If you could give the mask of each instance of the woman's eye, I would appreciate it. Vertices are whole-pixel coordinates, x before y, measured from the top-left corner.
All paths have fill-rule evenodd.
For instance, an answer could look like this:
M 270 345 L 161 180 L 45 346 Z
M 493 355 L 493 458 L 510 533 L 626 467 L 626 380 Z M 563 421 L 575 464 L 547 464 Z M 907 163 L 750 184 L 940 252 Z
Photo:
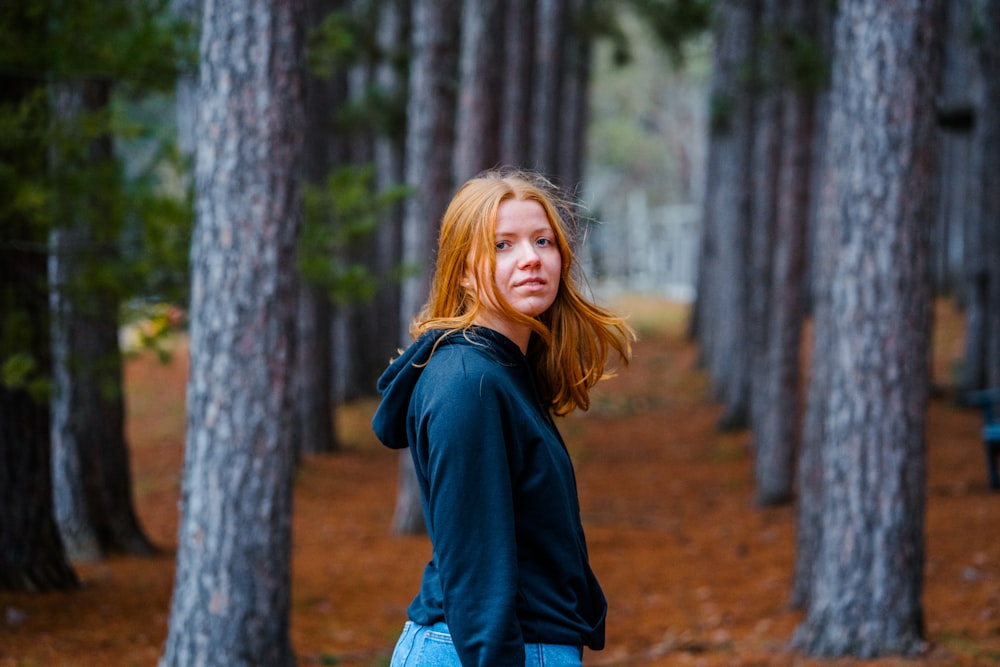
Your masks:
M 510 243 L 506 241 L 500 241 L 495 244 L 495 250 L 500 251 L 510 247 Z
M 552 240 L 547 238 L 539 238 L 536 242 L 537 245 L 542 246 L 548 246 L 552 245 Z

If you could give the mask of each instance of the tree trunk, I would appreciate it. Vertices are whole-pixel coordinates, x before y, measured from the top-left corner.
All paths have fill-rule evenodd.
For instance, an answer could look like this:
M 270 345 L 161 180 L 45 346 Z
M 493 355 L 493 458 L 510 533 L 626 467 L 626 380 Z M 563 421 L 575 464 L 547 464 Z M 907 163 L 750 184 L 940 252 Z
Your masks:
M 500 162 L 506 165 L 526 167 L 530 164 L 532 115 L 531 110 L 535 4 L 534 0 L 508 0 L 504 5 L 504 52 L 501 60 L 503 69 L 502 101 L 499 156 Z
M 753 93 L 743 65 L 753 60 L 758 6 L 753 3 L 725 0 L 716 5 L 713 29 L 716 41 L 712 89 L 711 131 L 701 259 L 705 266 L 699 268 L 697 331 L 703 362 L 725 407 L 720 428 L 738 428 L 746 425 L 749 395 L 748 358 L 746 351 L 746 249 L 749 239 L 745 221 L 749 218 L 750 171 L 753 119 Z
M 299 286 L 297 292 L 296 374 L 295 378 L 297 418 L 294 441 L 296 446 L 297 456 L 330 453 L 338 450 L 338 443 L 334 429 L 336 409 L 333 397 L 333 344 L 332 311 L 328 294 L 321 288 L 309 284 L 298 275 Z
M 37 592 L 78 587 L 78 578 L 67 560 L 54 517 L 51 479 L 50 380 L 52 367 L 46 271 L 47 251 L 43 227 L 20 207 L 8 205 L 0 208 L 0 319 L 0 355 L 5 373 L 0 384 L 0 590 Z M 40 188 L 46 173 L 46 151 L 38 141 L 47 123 L 49 110 L 37 102 L 44 83 L 21 72 L 0 72 L 0 105 L 17 113 L 21 121 L 0 148 L 0 163 L 15 169 L 19 179 L 0 179 L 0 199 L 8 203 L 18 201 L 24 181 L 32 182 L 28 187 Z M 45 16 L 27 11 L 23 4 L 15 4 L 7 19 L 10 28 L 35 37 L 36 44 L 43 41 Z M 13 374 L 18 366 L 24 372 Z
M 406 183 L 415 190 L 406 201 L 402 231 L 403 263 L 409 273 L 402 283 L 400 344 L 405 347 L 410 343 L 409 324 L 428 296 L 434 248 L 438 227 L 452 193 L 452 160 L 454 143 L 455 87 L 458 42 L 455 38 L 459 23 L 455 3 L 444 0 L 414 0 L 412 24 L 413 41 L 407 118 Z M 420 510 L 420 495 L 411 491 L 416 485 L 400 484 L 392 529 L 398 533 L 419 533 L 425 530 Z M 407 461 L 401 461 L 402 474 L 406 474 Z M 399 456 L 409 458 L 409 452 L 404 450 Z
M 964 0 L 950 4 L 945 42 L 942 87 L 938 108 L 941 137 L 941 165 L 939 171 L 941 192 L 935 248 L 938 257 L 935 269 L 935 286 L 954 292 L 965 313 L 966 352 L 956 383 L 959 392 L 985 388 L 984 363 L 985 358 L 984 319 L 985 296 L 983 278 L 985 274 L 981 172 L 983 139 L 981 132 L 989 120 L 983 112 L 983 73 L 978 67 L 975 37 L 977 17 L 971 0 Z M 953 272 L 952 254 L 958 254 L 958 270 Z
M 757 437 L 756 425 L 764 420 L 773 407 L 765 395 L 766 389 L 763 379 L 768 371 L 766 355 L 768 337 L 773 333 L 768 328 L 772 293 L 772 250 L 776 241 L 775 216 L 778 194 L 778 168 L 782 144 L 779 140 L 782 118 L 782 94 L 783 82 L 779 80 L 779 67 L 782 59 L 781 44 L 776 36 L 784 30 L 784 9 L 777 0 L 759 0 L 759 14 L 755 37 L 756 44 L 753 79 L 757 87 L 753 102 L 752 141 L 750 176 L 747 258 L 745 284 L 753 286 L 745 290 L 745 319 L 746 337 L 742 345 L 747 365 L 748 382 L 755 390 L 747 393 L 748 419 L 754 435 L 752 442 L 755 458 L 755 476 L 757 483 L 757 502 L 765 504 L 777 504 L 789 498 L 776 495 L 781 490 L 766 488 L 772 474 L 771 465 L 779 462 L 772 458 L 765 442 L 762 449 Z
M 78 580 L 66 557 L 53 512 L 50 454 L 50 416 L 47 393 L 37 385 L 34 391 L 31 382 L 44 383 L 51 369 L 45 287 L 46 259 L 42 240 L 31 236 L 31 226 L 5 213 L 0 222 L 0 284 L 19 286 L 16 290 L 5 290 L 0 298 L 1 356 L 6 362 L 17 356 L 34 363 L 34 372 L 21 387 L 0 383 L 0 539 L 0 590 L 38 592 L 76 588 Z M 26 163 L 43 151 L 23 146 L 23 155 L 2 155 L 3 163 L 20 165 L 24 176 Z M 9 78 L 3 80 L 1 97 L 6 98 L 14 86 Z M 4 184 L 0 189 L 4 196 L 12 194 Z
M 177 565 L 167 641 L 160 665 L 295 665 L 289 633 L 291 512 L 294 453 L 293 433 L 296 239 L 301 221 L 299 184 L 304 121 L 301 18 L 306 6 L 300 1 L 221 0 L 204 7 L 199 106 L 200 144 L 196 156 L 196 227 L 193 240 L 190 351 L 185 462 Z
M 535 24 L 534 63 L 534 82 L 532 94 L 532 116 L 531 163 L 534 168 L 550 177 L 557 177 L 560 118 L 560 96 L 557 91 L 561 91 L 568 16 L 568 0 L 537 0 Z
M 822 448 L 825 441 L 826 403 L 829 355 L 810 355 L 804 416 L 795 473 L 796 495 L 796 550 L 790 603 L 794 608 L 804 608 L 811 596 L 814 566 L 821 536 L 823 455 Z M 819 226 L 818 211 L 836 207 L 835 193 L 821 185 L 831 179 L 826 175 L 838 167 L 826 150 L 830 102 L 829 85 L 818 91 L 815 101 L 814 135 L 811 147 L 815 156 L 814 169 L 810 176 L 812 197 L 809 203 L 807 238 L 807 297 L 806 312 L 812 315 L 811 350 L 829 350 L 832 324 L 831 290 L 837 231 L 833 225 Z M 831 60 L 834 10 L 829 4 L 813 5 L 818 28 L 814 33 L 819 41 L 824 63 Z
M 375 344 L 379 336 L 379 319 L 372 300 L 354 294 L 334 301 L 334 336 L 338 343 L 334 348 L 335 400 L 347 401 L 374 394 L 376 380 L 385 365 L 387 353 Z M 348 81 L 347 98 L 350 105 L 362 109 L 371 104 L 369 97 L 373 82 L 376 63 L 373 58 L 363 54 L 347 68 Z M 375 128 L 371 123 L 360 122 L 360 127 L 353 127 L 342 137 L 347 143 L 348 149 L 344 165 L 369 166 L 374 160 Z M 347 263 L 362 266 L 369 275 L 376 275 L 378 260 L 378 247 L 369 234 L 350 241 L 343 250 L 343 260 Z M 375 19 L 375 9 L 369 0 L 350 0 L 349 7 L 353 20 L 362 25 Z
M 578 194 L 581 187 L 586 149 L 589 97 L 589 83 L 591 71 L 592 45 L 591 37 L 578 30 L 567 30 L 561 93 L 555 97 L 560 100 L 560 127 L 556 159 L 556 173 L 559 184 L 572 194 Z M 568 27 L 579 24 L 577 18 L 590 10 L 593 0 L 569 0 Z
M 771 272 L 764 326 L 765 335 L 759 358 L 762 362 L 755 371 L 753 430 L 757 503 L 764 506 L 784 503 L 792 500 L 794 485 L 794 459 L 799 438 L 801 401 L 800 397 L 801 369 L 800 351 L 805 309 L 806 247 L 813 168 L 812 147 L 815 139 L 813 117 L 815 83 L 785 80 L 781 97 L 781 117 L 777 135 L 782 137 L 778 157 Z M 816 39 L 815 5 L 807 0 L 787 0 L 778 10 L 784 23 L 783 32 L 801 39 Z M 794 55 L 782 50 L 778 55 L 785 63 Z
M 405 117 L 406 85 L 405 70 L 398 65 L 406 48 L 406 37 L 409 33 L 408 4 L 405 0 L 392 0 L 381 5 L 377 37 L 382 58 L 376 69 L 375 82 L 381 94 L 394 105 L 398 105 L 397 124 L 386 125 L 376 134 L 374 146 L 377 188 L 379 192 L 385 192 L 404 183 L 406 122 Z M 379 284 L 375 297 L 375 313 L 379 319 L 377 349 L 382 356 L 380 370 L 399 347 L 401 322 L 400 284 L 397 276 L 401 259 L 403 204 L 395 201 L 382 216 L 376 235 L 377 252 L 376 269 Z
M 827 370 L 823 433 L 822 528 L 806 616 L 793 642 L 811 656 L 871 658 L 890 654 L 913 655 L 923 647 L 922 591 L 926 473 L 924 437 L 928 395 L 931 318 L 930 242 L 934 205 L 935 134 L 933 104 L 940 68 L 939 39 L 941 4 L 930 0 L 891 4 L 875 0 L 854 0 L 841 3 L 836 25 L 828 152 L 838 171 L 828 171 L 831 205 L 823 208 L 819 222 L 833 246 L 828 347 L 813 350 L 814 356 L 829 355 L 823 366 Z
M 1000 2 L 996 0 L 987 0 L 984 19 L 986 34 L 982 41 L 982 53 L 981 58 L 984 88 L 981 138 L 982 164 L 982 180 L 981 221 L 983 245 L 983 275 L 979 279 L 984 295 L 983 324 L 984 330 L 982 336 L 984 343 L 983 377 L 987 386 L 1000 387 L 1000 219 L 1000 121 L 995 110 L 1000 101 Z
M 933 243 L 935 288 L 939 294 L 955 294 L 961 303 L 965 265 L 963 259 L 966 244 L 965 229 L 971 218 L 979 218 L 979 198 L 975 172 L 977 144 L 974 140 L 977 111 L 981 104 L 981 82 L 976 61 L 974 0 L 961 0 L 949 4 L 947 29 L 945 38 L 942 88 L 937 102 L 938 124 L 941 129 L 940 201 L 935 238 Z
M 501 31 L 505 23 L 501 17 L 499 0 L 465 0 L 462 4 L 461 49 L 459 60 L 459 94 L 457 99 L 454 165 L 454 182 L 461 183 L 486 168 L 496 166 L 499 158 L 499 110 L 495 97 L 497 91 L 501 89 L 501 69 L 498 65 L 501 60 L 501 46 L 506 41 Z
M 15 389 L 0 385 L 0 455 L 4 464 L 0 467 L 0 590 L 24 591 L 33 593 L 76 588 L 79 584 L 75 573 L 67 560 L 53 512 L 50 460 L 49 410 L 43 397 L 34 396 L 25 388 Z M 44 257 L 12 257 L 12 252 L 0 250 L 4 283 L 15 273 L 22 279 L 37 279 L 44 276 Z M 5 301 L 2 314 L 5 319 L 13 312 L 23 313 L 23 305 Z M 35 294 L 43 300 L 34 302 L 44 313 L 44 295 Z M 18 290 L 20 299 L 28 298 L 27 290 Z M 41 360 L 42 348 L 37 348 L 36 362 Z
M 177 141 L 180 152 L 186 157 L 193 158 L 197 143 L 196 124 L 196 99 L 198 83 L 197 78 L 192 72 L 185 70 L 178 73 L 175 89 L 175 100 L 177 127 Z M 198 31 L 200 24 L 201 0 L 170 0 L 170 11 L 176 19 L 189 23 L 192 29 L 192 36 L 187 46 L 197 49 L 198 41 Z
M 69 154 L 58 144 L 52 151 L 59 194 L 56 225 L 50 235 L 49 269 L 54 371 L 54 391 L 52 403 L 52 463 L 55 515 L 69 558 L 94 561 L 109 551 L 148 555 L 156 551 L 139 525 L 133 505 L 128 445 L 125 439 L 123 364 L 118 338 L 120 299 L 120 286 L 101 279 L 99 273 L 121 263 L 117 249 L 121 220 L 115 220 L 113 193 L 118 189 L 111 137 L 107 134 L 87 142 L 80 154 Z M 53 84 L 54 113 L 74 131 L 86 122 L 86 116 L 106 110 L 110 100 L 110 83 L 103 81 Z
M 307 279 L 297 274 L 299 281 L 297 292 L 298 303 L 295 372 L 297 417 L 295 440 L 299 454 L 320 454 L 334 452 L 338 446 L 334 429 L 335 403 L 333 398 L 334 372 L 333 333 L 333 311 L 330 297 L 325 290 L 309 283 Z M 305 133 L 304 170 L 306 182 L 322 188 L 329 173 L 347 159 L 346 141 L 333 132 L 333 121 L 336 110 L 345 103 L 347 94 L 346 78 L 340 71 L 324 78 L 308 72 L 305 77 Z M 306 7 L 308 26 L 318 25 L 330 12 L 343 8 L 343 0 L 308 0 Z

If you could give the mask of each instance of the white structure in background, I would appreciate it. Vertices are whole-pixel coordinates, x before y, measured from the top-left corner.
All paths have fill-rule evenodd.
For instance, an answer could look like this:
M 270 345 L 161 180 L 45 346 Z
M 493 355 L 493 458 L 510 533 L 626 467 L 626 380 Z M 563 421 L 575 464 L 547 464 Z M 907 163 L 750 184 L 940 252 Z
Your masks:
M 594 286 L 604 292 L 629 291 L 660 295 L 670 299 L 688 302 L 694 300 L 700 247 L 700 225 L 701 207 L 697 204 L 682 204 L 649 206 L 645 190 L 635 189 L 627 195 L 621 218 L 604 219 L 590 225 L 582 254 L 588 275 L 594 280 Z

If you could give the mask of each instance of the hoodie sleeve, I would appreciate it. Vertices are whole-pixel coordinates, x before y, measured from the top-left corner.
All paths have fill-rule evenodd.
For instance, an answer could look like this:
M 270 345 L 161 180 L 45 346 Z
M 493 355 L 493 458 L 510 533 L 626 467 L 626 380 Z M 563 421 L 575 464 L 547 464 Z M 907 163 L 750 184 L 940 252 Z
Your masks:
M 416 442 L 415 454 L 428 479 L 428 518 L 444 599 L 444 614 L 463 665 L 498 667 L 524 664 L 524 644 L 516 614 L 518 572 L 512 489 L 511 455 L 506 444 L 511 421 L 507 411 L 505 370 L 497 364 L 479 364 L 474 352 L 449 350 L 438 363 L 430 362 L 414 395 Z

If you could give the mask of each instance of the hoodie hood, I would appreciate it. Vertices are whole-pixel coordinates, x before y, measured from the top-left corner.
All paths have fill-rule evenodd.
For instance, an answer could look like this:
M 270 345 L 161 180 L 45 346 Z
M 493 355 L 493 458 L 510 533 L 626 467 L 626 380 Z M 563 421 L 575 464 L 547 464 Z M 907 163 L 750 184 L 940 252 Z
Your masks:
M 387 447 L 394 449 L 403 449 L 408 447 L 406 427 L 406 418 L 412 393 L 438 340 L 446 332 L 437 329 L 421 336 L 387 367 L 378 380 L 377 389 L 382 398 L 372 421 L 373 430 L 381 442 Z
M 385 446 L 394 449 L 403 449 L 409 446 L 407 434 L 407 416 L 413 391 L 432 353 L 445 346 L 462 344 L 486 346 L 498 362 L 508 364 L 523 363 L 523 357 L 517 345 L 499 333 L 485 327 L 472 327 L 467 330 L 452 331 L 432 330 L 422 335 L 386 368 L 377 383 L 377 389 L 382 398 L 373 418 L 372 427 L 375 434 Z

